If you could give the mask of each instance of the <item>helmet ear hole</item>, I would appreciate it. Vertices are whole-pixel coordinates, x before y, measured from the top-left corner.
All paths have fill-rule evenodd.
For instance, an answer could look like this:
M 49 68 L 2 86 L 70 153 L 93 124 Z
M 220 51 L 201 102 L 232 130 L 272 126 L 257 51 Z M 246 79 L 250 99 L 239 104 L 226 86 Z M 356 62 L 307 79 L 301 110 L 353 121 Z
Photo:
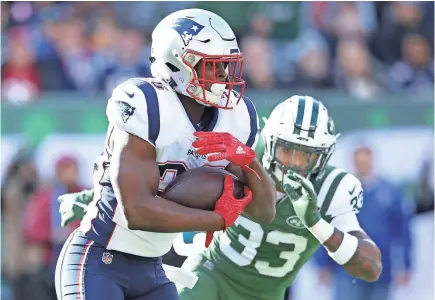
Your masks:
M 166 66 L 173 72 L 178 72 L 181 70 L 172 64 L 173 63 L 166 62 Z

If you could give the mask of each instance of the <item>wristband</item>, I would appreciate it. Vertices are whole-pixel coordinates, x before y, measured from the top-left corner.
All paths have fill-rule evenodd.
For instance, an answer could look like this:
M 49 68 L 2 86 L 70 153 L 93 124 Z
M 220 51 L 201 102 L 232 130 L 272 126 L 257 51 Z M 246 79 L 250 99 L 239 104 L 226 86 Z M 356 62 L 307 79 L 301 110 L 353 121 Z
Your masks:
M 332 253 L 328 251 L 328 255 L 333 259 L 340 265 L 343 265 L 347 263 L 353 256 L 357 250 L 358 244 L 358 239 L 355 237 L 347 233 L 344 233 L 344 237 L 342 242 L 336 251 Z
M 334 232 L 334 226 L 333 226 L 325 221 L 324 219 L 320 219 L 316 224 L 309 228 L 308 229 L 319 241 L 322 244 L 330 238 Z

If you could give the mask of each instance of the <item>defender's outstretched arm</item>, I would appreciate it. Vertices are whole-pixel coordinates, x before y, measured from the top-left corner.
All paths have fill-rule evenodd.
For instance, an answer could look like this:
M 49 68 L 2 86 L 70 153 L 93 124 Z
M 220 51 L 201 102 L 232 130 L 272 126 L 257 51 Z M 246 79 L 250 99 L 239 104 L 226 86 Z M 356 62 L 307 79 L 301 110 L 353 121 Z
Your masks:
M 345 233 L 335 228 L 331 237 L 323 243 L 323 244 L 330 254 L 338 263 L 342 265 L 351 276 L 370 282 L 377 281 L 382 271 L 381 252 L 367 234 L 361 231 L 356 231 Z M 350 255 L 351 257 L 346 263 L 345 261 Z M 342 255 L 343 260 L 340 259 Z

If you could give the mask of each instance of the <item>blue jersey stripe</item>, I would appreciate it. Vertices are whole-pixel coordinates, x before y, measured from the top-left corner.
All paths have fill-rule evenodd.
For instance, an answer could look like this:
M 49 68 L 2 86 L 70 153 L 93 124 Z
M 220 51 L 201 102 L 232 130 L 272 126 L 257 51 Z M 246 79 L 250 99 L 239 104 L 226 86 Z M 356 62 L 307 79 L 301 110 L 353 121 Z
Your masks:
M 250 99 L 244 96 L 243 95 L 243 99 L 247 107 L 250 118 L 250 123 L 251 131 L 248 139 L 246 143 L 247 146 L 252 147 L 254 143 L 256 135 L 258 130 L 257 115 L 254 105 Z
M 155 145 L 155 143 L 159 135 L 160 129 L 160 116 L 158 99 L 157 94 L 154 87 L 149 82 L 145 81 L 140 81 L 142 82 L 138 87 L 143 93 L 145 97 L 147 102 L 148 124 L 148 135 L 149 141 Z
M 102 186 L 100 199 L 97 202 L 98 213 L 96 217 L 91 221 L 91 227 L 89 231 L 84 234 L 102 246 L 107 247 L 116 226 L 116 224 L 113 220 L 114 215 L 117 208 L 117 200 L 115 196 L 114 192 L 112 188 L 108 186 Z

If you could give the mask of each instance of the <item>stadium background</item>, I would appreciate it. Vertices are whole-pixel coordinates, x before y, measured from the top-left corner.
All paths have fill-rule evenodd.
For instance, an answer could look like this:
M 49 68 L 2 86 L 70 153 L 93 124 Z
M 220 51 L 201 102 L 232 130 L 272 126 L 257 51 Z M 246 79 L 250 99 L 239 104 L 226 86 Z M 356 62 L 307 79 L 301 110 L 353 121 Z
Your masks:
M 351 154 L 356 146 L 364 144 L 374 148 L 376 172 L 401 186 L 416 210 L 411 221 L 414 265 L 411 283 L 405 288 L 393 286 L 393 299 L 434 299 L 433 206 L 433 92 L 434 2 L 227 2 L 223 3 L 213 2 L 44 2 L 1 2 L 2 91 L 1 113 L 2 235 L 2 299 L 29 299 L 26 290 L 32 295 L 31 299 L 50 299 L 43 287 L 49 285 L 50 254 L 54 246 L 61 244 L 66 233 L 54 222 L 41 222 L 28 217 L 40 212 L 51 215 L 56 199 L 43 192 L 52 189 L 54 194 L 65 165 L 78 163 L 77 189 L 90 186 L 94 159 L 102 149 L 106 126 L 105 103 L 112 88 L 127 78 L 150 75 L 149 67 L 150 35 L 154 26 L 166 15 L 181 8 L 196 7 L 208 9 L 221 15 L 233 27 L 245 56 L 245 77 L 248 89 L 246 93 L 255 103 L 261 118 L 267 115 L 275 104 L 296 93 L 312 95 L 324 102 L 335 120 L 337 130 L 342 133 L 332 163 L 352 171 Z M 293 289 L 293 299 L 331 299 L 330 287 L 320 286 L 315 279 L 316 266 L 310 262 L 301 273 Z M 34 224 L 42 224 L 48 227 L 45 231 Z M 420 189 L 429 182 L 429 189 Z

